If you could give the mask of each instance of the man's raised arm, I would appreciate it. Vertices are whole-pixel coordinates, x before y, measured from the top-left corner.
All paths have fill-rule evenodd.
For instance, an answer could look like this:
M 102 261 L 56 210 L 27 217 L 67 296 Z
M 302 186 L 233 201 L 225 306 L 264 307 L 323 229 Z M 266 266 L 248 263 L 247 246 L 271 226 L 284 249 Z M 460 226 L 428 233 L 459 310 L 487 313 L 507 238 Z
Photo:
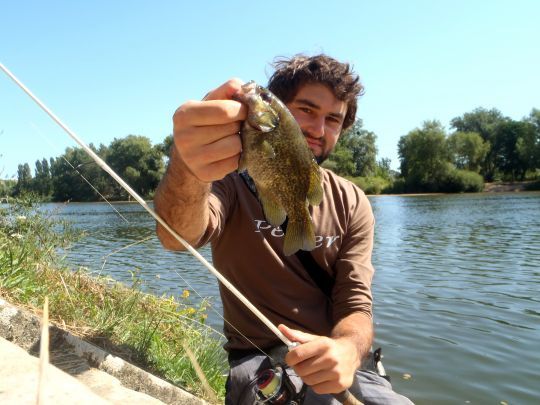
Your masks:
M 207 95 L 203 101 L 188 101 L 178 108 L 173 117 L 173 129 L 174 141 L 172 146 L 168 168 L 156 191 L 154 201 L 156 212 L 181 236 L 190 243 L 195 244 L 204 235 L 208 222 L 208 197 L 212 181 L 218 180 L 238 168 L 238 161 L 241 151 L 241 141 L 239 135 L 241 123 L 246 117 L 246 107 L 230 99 L 243 83 L 237 79 L 231 79 Z M 184 247 L 158 223 L 156 232 L 164 247 L 174 250 L 182 250 Z

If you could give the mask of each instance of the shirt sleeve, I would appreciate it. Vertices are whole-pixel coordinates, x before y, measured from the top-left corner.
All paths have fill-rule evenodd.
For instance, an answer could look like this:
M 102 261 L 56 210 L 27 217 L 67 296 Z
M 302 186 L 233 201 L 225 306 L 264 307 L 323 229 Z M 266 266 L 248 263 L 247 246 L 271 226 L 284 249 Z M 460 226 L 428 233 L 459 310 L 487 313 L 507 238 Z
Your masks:
M 198 248 L 203 246 L 219 237 L 223 230 L 227 221 L 227 219 L 234 208 L 236 203 L 236 194 L 234 186 L 234 181 L 229 174 L 223 179 L 212 183 L 211 191 L 208 198 L 209 212 L 209 218 L 207 227 L 203 236 L 198 242 L 196 247 Z
M 335 283 L 332 294 L 333 302 L 333 315 L 334 323 L 353 313 L 360 312 L 372 318 L 372 299 L 371 286 L 374 270 L 371 260 L 373 245 L 375 220 L 369 201 L 363 192 L 353 185 L 353 202 L 350 206 L 347 229 L 334 267 Z

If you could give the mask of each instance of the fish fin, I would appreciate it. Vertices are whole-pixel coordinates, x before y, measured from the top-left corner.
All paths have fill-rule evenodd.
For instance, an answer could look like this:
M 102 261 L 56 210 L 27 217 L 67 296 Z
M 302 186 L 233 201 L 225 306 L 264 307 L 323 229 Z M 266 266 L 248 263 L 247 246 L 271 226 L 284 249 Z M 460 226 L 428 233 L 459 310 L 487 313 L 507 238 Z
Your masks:
M 323 196 L 323 190 L 321 182 L 321 170 L 318 164 L 312 159 L 310 171 L 309 186 L 307 197 L 308 202 L 312 205 L 318 205 L 321 203 Z
M 268 141 L 264 140 L 262 143 L 262 150 L 265 155 L 265 157 L 273 159 L 276 157 L 276 154 L 274 149 L 270 143 Z
M 312 251 L 316 246 L 316 242 L 313 227 L 309 213 L 306 206 L 304 215 L 300 218 L 293 218 L 289 216 L 289 220 L 285 234 L 283 249 L 285 255 L 290 256 L 300 250 Z
M 239 160 L 238 168 L 237 171 L 240 172 L 247 170 L 248 164 L 247 166 L 247 161 L 245 153 L 241 153 Z
M 287 214 L 281 205 L 272 198 L 268 193 L 261 189 L 259 189 L 259 198 L 262 204 L 264 213 L 267 221 L 274 226 L 278 226 L 284 223 Z

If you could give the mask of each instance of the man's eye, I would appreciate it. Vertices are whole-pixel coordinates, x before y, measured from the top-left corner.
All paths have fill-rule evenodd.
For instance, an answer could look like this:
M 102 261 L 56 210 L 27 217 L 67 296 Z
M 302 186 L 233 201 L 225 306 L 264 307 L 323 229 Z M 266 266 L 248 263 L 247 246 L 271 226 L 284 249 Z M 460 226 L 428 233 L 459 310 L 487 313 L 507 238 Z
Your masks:
M 309 108 L 304 107 L 300 107 L 300 110 L 304 112 L 309 114 L 310 112 L 311 114 L 311 109 Z
M 329 116 L 325 119 L 328 121 L 333 125 L 336 126 L 342 125 L 342 119 L 341 119 L 338 117 L 333 116 Z

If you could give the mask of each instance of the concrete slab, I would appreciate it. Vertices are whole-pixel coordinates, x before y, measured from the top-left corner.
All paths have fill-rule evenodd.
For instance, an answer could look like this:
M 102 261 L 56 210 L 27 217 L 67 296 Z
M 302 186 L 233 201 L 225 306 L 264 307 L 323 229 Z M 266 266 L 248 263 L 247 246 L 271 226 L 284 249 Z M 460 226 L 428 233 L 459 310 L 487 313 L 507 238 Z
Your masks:
M 205 401 L 147 372 L 120 358 L 61 329 L 51 325 L 49 329 L 50 341 L 50 363 L 55 366 L 51 383 L 51 395 L 57 395 L 50 404 L 81 404 L 92 403 L 96 405 L 103 403 L 120 404 L 168 404 L 205 405 Z M 36 315 L 12 305 L 0 297 L 0 335 L 4 349 L 0 350 L 0 403 L 15 404 L 35 403 L 37 386 L 37 365 L 38 359 L 30 354 L 38 354 L 40 330 L 40 320 Z M 81 385 L 85 387 L 84 393 L 89 392 L 93 395 L 87 398 L 97 397 L 101 402 L 90 400 L 84 403 L 86 394 L 74 396 L 73 392 Z M 80 385 L 74 386 L 73 381 L 64 383 L 66 375 Z M 18 374 L 19 378 L 11 378 L 11 373 Z M 69 398 L 61 396 L 71 391 Z
M 0 404 L 36 404 L 39 376 L 39 359 L 32 356 L 16 345 L 0 337 Z M 96 394 L 89 388 L 73 377 L 50 365 L 46 369 L 45 380 L 44 403 L 55 404 L 103 405 L 112 403 Z

